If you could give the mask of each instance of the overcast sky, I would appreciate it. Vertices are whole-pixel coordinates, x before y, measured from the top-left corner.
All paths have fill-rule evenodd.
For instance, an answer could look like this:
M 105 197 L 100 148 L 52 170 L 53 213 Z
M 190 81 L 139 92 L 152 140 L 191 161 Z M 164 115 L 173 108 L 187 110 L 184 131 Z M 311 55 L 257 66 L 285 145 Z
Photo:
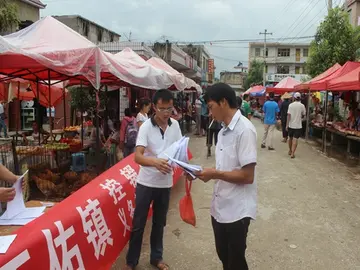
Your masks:
M 318 25 L 327 13 L 327 0 L 253 0 L 249 1 L 241 0 L 136 0 L 126 1 L 122 0 L 41 0 L 48 6 L 42 11 L 41 16 L 54 15 L 69 15 L 78 14 L 122 35 L 121 40 L 126 40 L 130 32 L 132 41 L 139 41 L 152 42 L 167 39 L 173 42 L 182 41 L 190 42 L 222 40 L 239 40 L 264 38 L 258 34 L 266 29 L 273 34 L 272 38 L 297 37 L 310 36 L 314 34 Z M 226 70 L 231 70 L 240 60 L 246 67 L 248 64 L 248 42 L 225 42 L 219 43 L 205 43 L 215 61 L 216 73 Z M 295 39 L 284 41 L 303 43 L 309 42 L 309 39 Z M 335 6 L 344 0 L 333 0 Z

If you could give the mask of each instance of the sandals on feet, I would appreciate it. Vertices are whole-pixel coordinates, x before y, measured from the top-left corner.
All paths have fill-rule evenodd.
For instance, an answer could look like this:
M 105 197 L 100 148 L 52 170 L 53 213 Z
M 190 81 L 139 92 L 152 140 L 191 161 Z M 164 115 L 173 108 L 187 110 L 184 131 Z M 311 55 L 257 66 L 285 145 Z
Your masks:
M 164 261 L 159 261 L 157 262 L 151 262 L 151 266 L 152 265 L 158 269 L 159 270 L 170 270 L 169 264 L 168 266 Z

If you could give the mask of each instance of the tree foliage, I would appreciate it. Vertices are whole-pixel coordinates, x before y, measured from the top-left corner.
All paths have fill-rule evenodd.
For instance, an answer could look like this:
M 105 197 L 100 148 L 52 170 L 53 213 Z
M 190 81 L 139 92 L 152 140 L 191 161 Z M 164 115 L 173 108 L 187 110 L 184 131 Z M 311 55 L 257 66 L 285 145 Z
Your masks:
M 69 88 L 69 92 L 71 97 L 71 99 L 70 103 L 72 107 L 79 111 L 84 112 L 95 113 L 97 104 L 96 97 L 96 91 L 94 88 L 88 87 L 75 87 L 75 86 Z M 101 91 L 99 92 L 100 106 L 100 107 L 104 107 L 105 101 L 105 92 Z
M 251 61 L 251 65 L 246 79 L 245 80 L 244 86 L 245 90 L 249 88 L 253 85 L 255 84 L 259 84 L 261 85 L 263 81 L 263 75 L 264 63 L 256 60 Z
M 10 3 L 10 1 L 8 0 L 0 0 L 0 34 L 6 33 L 6 32 L 10 30 L 19 23 L 18 12 L 18 8 L 16 4 L 14 3 Z
M 360 34 L 359 29 L 355 28 L 350 24 L 348 14 L 340 9 L 336 8 L 331 10 L 329 14 L 319 26 L 315 35 L 315 39 L 311 42 L 309 60 L 308 58 L 307 67 L 309 74 L 313 77 L 325 71 L 332 66 L 337 63 L 342 65 L 348 61 L 352 61 L 356 59 L 356 52 L 359 47 L 360 42 L 359 41 Z

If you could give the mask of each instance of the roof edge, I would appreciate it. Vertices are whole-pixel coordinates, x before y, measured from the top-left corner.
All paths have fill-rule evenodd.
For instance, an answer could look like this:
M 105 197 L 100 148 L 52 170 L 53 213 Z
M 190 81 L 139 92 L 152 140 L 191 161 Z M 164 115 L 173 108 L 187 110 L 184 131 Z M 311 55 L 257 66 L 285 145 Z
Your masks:
M 47 5 L 40 2 L 40 0 L 36 1 L 30 0 L 20 0 L 20 1 L 28 4 L 32 6 L 37 7 L 40 9 L 45 9 L 45 8 Z

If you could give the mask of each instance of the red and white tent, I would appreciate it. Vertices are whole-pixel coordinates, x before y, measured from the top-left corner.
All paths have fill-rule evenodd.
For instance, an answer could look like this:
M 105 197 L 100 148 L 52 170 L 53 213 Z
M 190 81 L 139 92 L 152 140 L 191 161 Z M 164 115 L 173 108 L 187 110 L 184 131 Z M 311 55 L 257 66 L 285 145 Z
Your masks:
M 120 82 L 149 89 L 157 89 L 167 87 L 172 82 L 165 72 L 155 79 L 149 71 L 149 67 L 136 65 L 131 61 L 124 59 L 120 59 L 111 54 L 104 52 L 94 44 L 81 35 L 57 20 L 49 16 L 42 19 L 22 30 L 4 37 L 0 37 L 0 74 L 16 77 L 32 81 L 46 81 L 53 80 L 62 81 L 70 79 L 76 81 L 88 81 L 98 90 L 102 83 Z
M 195 90 L 200 93 L 202 92 L 202 88 L 191 79 L 188 78 L 183 74 L 174 69 L 162 59 L 156 57 L 152 57 L 146 62 L 157 68 L 166 72 L 171 77 L 177 90 Z
M 287 77 L 283 79 L 274 87 L 268 87 L 266 88 L 266 92 L 270 93 L 272 92 L 276 94 L 280 94 L 281 95 L 287 92 L 294 92 L 295 90 L 294 88 L 295 86 L 300 84 L 301 82 L 291 77 Z

